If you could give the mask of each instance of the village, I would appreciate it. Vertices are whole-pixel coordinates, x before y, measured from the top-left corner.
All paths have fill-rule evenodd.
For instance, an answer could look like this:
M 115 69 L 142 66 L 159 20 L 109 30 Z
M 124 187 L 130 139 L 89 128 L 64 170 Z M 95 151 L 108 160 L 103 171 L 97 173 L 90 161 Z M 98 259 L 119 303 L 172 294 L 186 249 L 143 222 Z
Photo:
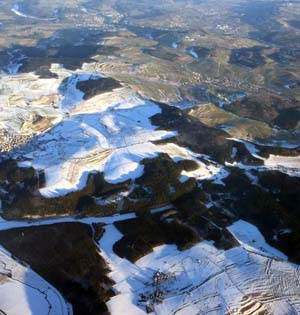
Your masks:
M 177 280 L 176 279 L 176 277 L 174 273 L 166 273 L 159 271 L 155 271 L 152 277 L 151 290 L 152 291 L 148 294 L 140 294 L 139 298 L 139 302 L 141 305 L 146 307 L 147 314 L 148 313 L 150 313 L 154 311 L 154 306 L 157 304 L 163 304 L 165 296 L 168 294 L 167 285 L 168 287 L 168 282 Z

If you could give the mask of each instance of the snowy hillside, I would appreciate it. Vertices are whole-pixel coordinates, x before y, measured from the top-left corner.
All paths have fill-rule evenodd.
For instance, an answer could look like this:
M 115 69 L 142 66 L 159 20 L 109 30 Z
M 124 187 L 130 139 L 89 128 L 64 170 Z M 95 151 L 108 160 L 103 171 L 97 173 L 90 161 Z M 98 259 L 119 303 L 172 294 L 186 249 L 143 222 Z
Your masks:
M 11 315 L 71 315 L 72 313 L 71 307 L 68 305 L 58 291 L 28 267 L 27 267 L 16 261 L 0 246 L 0 313 Z
M 177 131 L 164 131 L 151 124 L 150 118 L 162 111 L 157 104 L 142 98 L 132 90 L 128 88 L 118 88 L 111 92 L 101 93 L 87 100 L 84 99 L 84 93 L 77 88 L 77 83 L 101 78 L 101 75 L 92 75 L 87 73 L 68 71 L 61 67 L 53 67 L 52 71 L 58 75 L 58 79 L 40 79 L 32 74 L 5 78 L 5 88 L 10 91 L 10 99 L 3 97 L 3 102 L 16 102 L 7 108 L 4 104 L 1 109 L 5 114 L 0 117 L 0 127 L 17 135 L 27 135 L 31 140 L 30 144 L 17 151 L 14 157 L 22 161 L 18 166 L 27 167 L 31 166 L 38 170 L 44 170 L 46 178 L 46 187 L 40 189 L 40 193 L 46 198 L 60 196 L 84 188 L 86 184 L 89 173 L 97 171 L 104 172 L 104 178 L 109 183 L 117 183 L 140 177 L 143 173 L 143 166 L 139 163 L 144 159 L 157 157 L 162 153 L 166 153 L 176 161 L 187 159 L 193 160 L 199 165 L 197 170 L 183 173 L 180 181 L 185 181 L 190 177 L 214 179 L 220 179 L 227 175 L 220 165 L 200 162 L 197 158 L 202 156 L 175 144 L 153 144 L 154 141 L 162 140 L 177 135 Z M 45 101 L 45 106 L 35 106 L 38 101 Z
M 126 260 L 118 257 L 112 250 L 113 244 L 121 238 L 122 234 L 112 225 L 106 227 L 106 232 L 98 245 L 112 270 L 110 277 L 117 283 L 113 286 L 117 294 L 107 303 L 112 315 L 124 314 L 129 315 L 145 314 L 151 310 L 153 314 L 166 315 L 228 314 L 237 315 L 272 314 L 276 315 L 291 314 L 296 314 L 300 313 L 299 294 L 299 267 L 282 259 L 284 255 L 267 245 L 259 231 L 252 225 L 241 220 L 228 228 L 242 244 L 241 246 L 224 251 L 217 249 L 212 243 L 205 241 L 198 244 L 188 250 L 181 252 L 173 245 L 165 245 L 155 248 L 154 252 L 142 258 L 133 264 Z

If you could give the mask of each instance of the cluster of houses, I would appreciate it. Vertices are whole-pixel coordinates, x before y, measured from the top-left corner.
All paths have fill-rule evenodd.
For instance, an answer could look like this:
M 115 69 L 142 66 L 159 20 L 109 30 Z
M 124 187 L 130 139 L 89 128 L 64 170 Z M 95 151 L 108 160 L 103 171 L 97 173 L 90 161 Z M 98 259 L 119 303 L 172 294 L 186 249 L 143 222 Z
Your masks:
M 19 147 L 25 144 L 30 140 L 30 136 L 19 135 L 15 135 L 8 133 L 5 131 L 0 130 L 0 153 L 3 153 L 12 151 L 14 148 Z
M 166 295 L 168 291 L 162 287 L 162 284 L 170 280 L 175 278 L 175 274 L 168 274 L 158 271 L 153 274 L 152 281 L 152 286 L 154 290 L 148 295 L 142 294 L 140 296 L 140 302 L 144 304 L 146 304 L 146 309 L 148 313 L 150 313 L 154 311 L 154 305 L 157 304 L 162 304 Z

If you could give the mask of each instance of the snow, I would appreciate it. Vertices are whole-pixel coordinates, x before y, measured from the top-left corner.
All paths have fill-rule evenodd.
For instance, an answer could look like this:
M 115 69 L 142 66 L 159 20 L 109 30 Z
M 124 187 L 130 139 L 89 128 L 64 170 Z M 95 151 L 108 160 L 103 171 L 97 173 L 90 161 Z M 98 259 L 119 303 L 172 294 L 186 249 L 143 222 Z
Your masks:
M 143 167 L 139 164 L 143 159 L 156 157 L 158 151 L 152 141 L 162 139 L 173 135 L 176 133 L 157 130 L 151 123 L 149 118 L 156 113 L 160 113 L 160 108 L 151 102 L 135 98 L 135 106 L 128 99 L 121 103 L 109 104 L 105 111 L 101 108 L 97 111 L 97 103 L 93 108 L 94 112 L 70 115 L 46 133 L 36 139 L 36 151 L 28 152 L 26 156 L 31 159 L 30 163 L 34 168 L 45 170 L 46 180 L 46 187 L 39 190 L 43 196 L 50 197 L 61 195 L 83 188 L 86 184 L 88 173 L 96 171 L 104 172 L 105 180 L 111 183 L 116 183 L 139 177 L 143 174 Z
M 11 10 L 13 12 L 17 15 L 23 17 L 25 17 L 26 19 L 27 15 L 19 10 L 19 6 L 18 4 L 14 4 Z
M 9 57 L 9 61 L 8 65 L 4 67 L 5 72 L 9 74 L 9 75 L 13 75 L 17 74 L 20 68 L 23 64 L 22 61 L 26 59 L 27 57 L 23 54 L 22 54 L 21 50 L 17 49 L 12 50 L 14 51 L 8 51 L 7 53 Z
M 31 220 L 6 220 L 0 217 L 0 230 L 7 230 L 15 228 L 27 227 L 34 226 L 39 226 L 55 224 L 70 222 L 79 222 L 87 224 L 98 223 L 109 224 L 113 224 L 114 222 L 121 221 L 129 219 L 132 219 L 136 217 L 136 213 L 130 213 L 126 214 L 121 214 L 123 215 L 117 214 L 112 216 L 104 217 L 90 217 L 86 218 L 78 219 L 71 217 L 47 218 Z
M 197 168 L 191 171 L 182 171 L 180 179 L 182 183 L 186 182 L 190 178 L 194 178 L 197 180 L 211 180 L 218 184 L 223 184 L 222 180 L 229 175 L 229 174 L 222 165 L 210 160 L 206 155 L 194 153 L 194 152 L 186 148 L 184 148 L 172 143 L 167 144 L 158 146 L 161 150 L 161 152 L 167 153 L 175 162 L 185 160 L 192 160 L 196 162 Z M 201 159 L 205 160 L 206 162 L 201 161 Z
M 243 143 L 249 152 L 254 157 L 260 159 L 264 159 L 260 156 L 259 155 L 259 151 L 256 147 L 255 144 L 248 141 L 243 140 L 235 138 L 227 138 L 227 140 L 229 140 L 234 141 L 239 143 Z
M 264 160 L 264 164 L 267 168 L 276 169 L 281 171 L 291 176 L 300 176 L 300 156 L 281 156 L 271 155 L 266 159 Z
M 140 300 L 141 293 L 147 297 L 155 290 L 152 284 L 154 272 L 160 271 L 171 276 L 159 285 L 160 290 L 165 291 L 162 304 L 153 303 L 155 314 L 162 315 L 197 315 L 201 309 L 202 314 L 243 314 L 243 310 L 249 309 L 249 314 L 255 314 L 255 310 L 267 311 L 275 315 L 283 315 L 282 311 L 293 310 L 295 315 L 300 312 L 299 266 L 289 263 L 282 253 L 268 245 L 256 227 L 244 221 L 237 221 L 227 229 L 241 245 L 228 250 L 217 249 L 212 242 L 202 241 L 186 251 L 179 251 L 175 245 L 164 245 L 154 248 L 153 252 L 133 263 L 116 255 L 113 250 L 114 244 L 121 239 L 122 235 L 113 224 L 115 222 L 135 218 L 135 213 L 101 218 L 85 218 L 78 220 L 71 218 L 65 218 L 31 221 L 0 221 L 0 230 L 24 226 L 30 226 L 59 223 L 63 222 L 102 223 L 106 224 L 104 234 L 98 243 L 99 248 L 111 271 L 108 276 L 115 282 L 113 289 L 117 294 L 106 303 L 112 315 L 141 315 L 146 314 L 146 303 Z M 8 301 L 16 296 L 23 303 L 25 296 L 21 288 L 14 290 L 15 294 L 11 294 L 11 283 L 4 291 L 11 298 L 4 301 Z M 30 297 L 34 298 L 39 307 L 46 307 L 45 303 L 39 301 L 29 289 Z M 35 287 L 44 288 L 40 283 L 39 277 L 30 283 Z M 26 304 L 22 309 L 22 315 L 26 314 Z M 54 296 L 50 295 L 48 289 L 47 296 L 56 301 Z M 1 287 L 2 283 L 0 280 L 0 305 L 1 303 Z M 38 315 L 43 314 L 43 310 L 38 310 Z M 0 262 L 3 256 L 7 254 L 4 250 Z M 32 272 L 24 266 L 27 272 Z M 148 305 L 153 302 L 150 298 Z M 57 314 L 66 314 L 61 312 Z
M 185 251 L 180 251 L 173 245 L 164 245 L 155 248 L 153 252 L 133 263 L 119 257 L 113 252 L 113 245 L 123 236 L 114 225 L 106 225 L 104 235 L 99 242 L 99 247 L 111 270 L 110 277 L 115 281 L 114 290 L 116 295 L 109 300 L 107 304 L 112 315 L 122 314 L 127 315 L 146 314 L 146 305 L 153 305 L 155 314 L 162 315 L 197 315 L 201 309 L 201 314 L 256 314 L 255 311 L 268 311 L 272 314 L 285 314 L 280 311 L 294 310 L 294 314 L 300 313 L 300 306 L 299 299 L 300 289 L 298 285 L 299 278 L 298 267 L 284 260 L 282 254 L 265 243 L 264 239 L 255 227 L 245 221 L 239 221 L 232 225 L 229 229 L 242 245 L 225 251 L 216 249 L 212 242 L 204 241 Z M 153 276 L 158 270 L 170 276 L 167 280 L 159 284 L 159 290 L 165 291 L 162 303 L 153 303 L 149 295 L 154 292 L 155 288 L 152 284 Z M 148 302 L 144 302 L 139 299 L 141 295 L 148 297 Z M 254 239 L 258 244 L 252 245 Z M 248 312 L 244 313 L 247 308 Z
M 45 21 L 51 21 L 56 19 L 56 17 L 50 18 L 42 18 L 30 15 L 29 15 L 25 13 L 20 10 L 20 6 L 18 4 L 14 4 L 12 8 L 11 9 L 12 12 L 16 14 L 16 15 L 21 17 L 33 19 Z
M 177 42 L 173 42 L 172 44 L 172 48 L 175 49 L 179 48 L 178 47 L 178 43 Z
M 199 59 L 199 57 L 195 50 L 193 49 L 195 48 L 192 48 L 188 50 L 189 53 L 193 58 L 198 59 Z
M 93 80 L 104 77 L 100 74 L 94 74 L 80 70 L 72 71 L 64 69 L 62 65 L 52 65 L 51 70 L 58 78 L 42 79 L 32 73 L 3 78 L 5 92 L 0 98 L 2 104 L 9 104 L 11 94 L 18 100 L 17 104 L 1 105 L 0 127 L 12 134 L 35 136 L 29 145 L 16 150 L 13 157 L 19 161 L 19 166 L 26 167 L 32 166 L 37 170 L 43 170 L 45 174 L 46 186 L 40 188 L 40 193 L 47 198 L 62 196 L 85 187 L 89 174 L 95 172 L 103 172 L 106 181 L 113 184 L 135 179 L 143 175 L 144 169 L 141 160 L 155 158 L 162 153 L 168 154 L 175 162 L 185 159 L 194 160 L 198 166 L 197 170 L 181 173 L 180 181 L 184 181 L 193 176 L 198 180 L 208 179 L 220 182 L 227 174 L 223 167 L 209 160 L 206 156 L 200 155 L 174 144 L 153 144 L 154 141 L 165 139 L 177 135 L 177 130 L 169 131 L 161 130 L 156 126 L 152 125 L 150 118 L 161 112 L 161 108 L 153 102 L 144 99 L 130 89 L 125 87 L 118 88 L 110 92 L 100 94 L 84 101 L 84 93 L 77 89 L 77 83 L 88 80 Z M 34 117 L 47 117 L 47 125 L 41 130 L 34 130 Z
M 32 74 L 4 77 L 6 94 L 19 97 L 21 104 L 10 104 L 9 97 L 0 95 L 1 104 L 0 127 L 14 134 L 24 134 L 24 123 L 36 114 L 53 118 L 48 130 L 35 136 L 34 144 L 15 154 L 21 167 L 31 167 L 45 171 L 46 186 L 39 191 L 45 197 L 57 197 L 85 187 L 89 173 L 104 172 L 104 179 L 110 183 L 118 183 L 139 178 L 143 173 L 142 159 L 155 158 L 162 153 L 168 154 L 173 161 L 192 160 L 197 166 L 196 170 L 182 172 L 179 181 L 184 182 L 191 178 L 211 180 L 222 185 L 222 180 L 229 174 L 223 166 L 211 161 L 208 157 L 171 143 L 157 144 L 153 142 L 177 135 L 176 131 L 164 131 L 151 124 L 150 117 L 161 112 L 159 105 L 144 99 L 128 88 L 120 88 L 84 101 L 84 94 L 75 87 L 78 82 L 103 77 L 80 71 L 69 71 L 58 65 L 51 70 L 58 74 L 58 79 L 41 79 Z M 108 217 L 75 219 L 71 217 L 55 218 L 32 221 L 10 221 L 0 220 L 0 231 L 18 227 L 37 226 L 66 222 L 105 223 L 105 232 L 98 245 L 111 270 L 109 275 L 115 283 L 113 288 L 117 294 L 106 303 L 112 315 L 146 315 L 146 303 L 140 301 L 140 295 L 150 296 L 154 289 L 151 281 L 156 270 L 171 276 L 159 286 L 164 292 L 163 303 L 152 303 L 156 315 L 241 314 L 271 313 L 276 315 L 300 313 L 299 267 L 288 262 L 285 255 L 268 245 L 256 227 L 242 220 L 236 222 L 227 229 L 240 245 L 228 250 L 217 249 L 212 242 L 202 241 L 186 251 L 179 251 L 175 245 L 165 245 L 157 247 L 148 255 L 133 263 L 116 255 L 112 247 L 123 236 L 112 223 L 136 217 L 134 213 Z M 13 260 L 8 252 L 0 247 L 0 309 L 9 315 L 44 314 L 68 314 L 69 307 L 58 292 L 29 268 Z M 300 157 L 284 157 L 271 155 L 268 159 L 262 158 L 254 143 L 242 141 L 253 156 L 264 161 L 264 166 L 259 167 L 240 164 L 229 164 L 245 168 L 251 177 L 251 169 L 275 169 L 293 175 L 300 175 Z M 173 208 L 169 204 L 150 211 L 155 214 Z M 15 5 L 12 12 L 24 17 L 35 18 L 26 15 Z M 53 106 L 47 101 L 36 104 L 38 99 L 45 96 L 53 101 Z M 192 48 L 189 52 L 195 59 L 199 57 Z M 237 149 L 233 147 L 232 158 L 236 157 Z M 98 203 L 107 201 L 99 198 Z
M 77 83 L 84 81 L 91 80 L 95 80 L 103 77 L 102 75 L 87 73 L 76 73 L 71 75 L 64 80 L 59 88 L 60 91 L 63 96 L 60 106 L 63 112 L 64 111 L 69 110 L 73 107 L 75 107 L 83 101 L 84 93 L 78 89 L 76 88 Z
M 251 178 L 250 170 L 264 171 L 269 170 L 274 170 L 279 171 L 288 175 L 298 177 L 300 176 L 300 156 L 289 156 L 269 155 L 268 159 L 259 155 L 259 150 L 256 148 L 255 143 L 234 138 L 229 138 L 227 139 L 242 143 L 244 144 L 251 155 L 259 160 L 263 161 L 264 165 L 262 166 L 258 166 L 246 165 L 242 163 L 233 162 L 233 163 L 226 162 L 225 164 L 228 166 L 233 166 L 241 168 L 246 170 Z M 254 182 L 256 181 L 254 177 Z
M 231 158 L 234 159 L 235 159 L 235 158 L 237 154 L 237 152 L 238 152 L 236 147 L 233 147 L 232 149 Z
M 45 170 L 46 187 L 40 188 L 40 193 L 47 198 L 61 196 L 85 187 L 89 174 L 95 172 L 103 172 L 106 181 L 114 184 L 135 179 L 143 175 L 144 168 L 141 162 L 145 159 L 155 158 L 162 153 L 168 154 L 175 162 L 184 159 L 193 160 L 198 167 L 190 172 L 183 171 L 179 179 L 183 184 L 190 178 L 195 178 L 199 181 L 204 179 L 211 180 L 219 184 L 224 184 L 222 179 L 229 175 L 225 167 L 212 161 L 206 156 L 201 155 L 174 144 L 154 144 L 153 142 L 177 135 L 176 131 L 163 131 L 152 125 L 150 118 L 162 111 L 158 105 L 141 97 L 129 88 L 123 87 L 110 92 L 97 95 L 88 100 L 84 100 L 84 94 L 76 88 L 78 82 L 102 77 L 102 74 L 93 74 L 82 70 L 72 71 L 66 70 L 60 65 L 53 65 L 51 69 L 59 78 L 42 79 L 33 74 L 19 75 L 12 77 L 6 76 L 2 79 L 6 93 L 0 96 L 1 104 L 9 104 L 11 94 L 22 104 L 1 105 L 0 127 L 13 134 L 28 135 L 34 135 L 33 143 L 29 146 L 21 148 L 14 156 L 20 162 L 19 166 L 31 166 L 38 170 Z M 251 154 L 255 157 L 264 161 L 264 166 L 249 166 L 235 163 L 227 164 L 244 168 L 248 171 L 255 169 L 259 170 L 274 169 L 296 176 L 300 176 L 299 157 L 287 158 L 272 156 L 267 159 L 260 157 L 258 151 L 253 143 L 243 141 Z M 47 117 L 48 121 L 47 130 L 35 130 L 29 122 L 36 116 Z M 234 157 L 237 151 L 232 151 Z M 237 139 L 231 139 L 237 141 L 242 141 Z
M 266 243 L 264 238 L 256 227 L 242 220 L 239 220 L 232 225 L 228 228 L 231 233 L 236 239 L 240 244 L 240 245 L 244 247 L 248 250 L 259 254 L 266 255 L 273 258 L 278 258 L 282 259 L 287 260 L 287 256 L 283 254 L 279 251 L 270 246 Z
M 9 315 L 70 315 L 68 308 L 71 306 L 67 306 L 64 300 L 58 291 L 34 272 L 28 267 L 22 265 L 13 259 L 7 251 L 0 247 L 0 310 Z
M 138 268 L 136 266 L 125 259 L 123 259 L 118 256 L 113 252 L 112 247 L 114 243 L 121 239 L 122 235 L 115 227 L 114 225 L 109 225 L 105 227 L 105 232 L 103 236 L 99 242 L 99 247 L 101 250 L 103 256 L 108 263 L 109 267 L 113 267 L 118 266 L 116 270 L 112 270 L 109 276 L 112 280 L 116 282 L 114 289 L 118 292 L 125 292 L 125 296 L 121 295 L 117 295 L 110 300 L 107 305 L 111 314 L 119 314 L 120 308 L 123 308 L 123 312 L 125 312 L 131 315 L 135 314 L 139 314 L 140 311 L 130 298 L 134 298 L 131 294 L 127 294 L 130 292 L 130 285 L 126 282 L 128 274 L 134 274 L 138 272 Z M 122 307 L 125 301 L 126 309 Z

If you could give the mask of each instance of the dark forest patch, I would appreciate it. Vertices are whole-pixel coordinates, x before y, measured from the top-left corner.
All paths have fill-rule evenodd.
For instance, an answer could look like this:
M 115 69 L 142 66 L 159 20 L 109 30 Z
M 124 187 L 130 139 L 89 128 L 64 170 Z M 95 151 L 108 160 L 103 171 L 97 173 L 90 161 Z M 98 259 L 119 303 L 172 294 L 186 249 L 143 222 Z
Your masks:
M 18 47 L 19 50 L 24 53 L 27 57 L 22 63 L 23 64 L 20 68 L 19 72 L 28 72 L 35 71 L 39 74 L 43 75 L 42 69 L 49 69 L 52 63 L 56 63 L 63 64 L 66 69 L 75 70 L 81 67 L 83 63 L 90 63 L 94 61 L 92 57 L 96 55 L 114 55 L 119 49 L 115 47 L 100 45 L 88 44 L 86 45 L 62 45 L 55 49 L 37 49 L 34 47 Z
M 231 155 L 232 149 L 232 143 L 227 138 L 229 137 L 227 133 L 218 129 L 206 126 L 197 119 L 192 117 L 185 112 L 177 108 L 163 104 L 159 104 L 162 110 L 161 113 L 151 117 L 151 120 L 154 125 L 160 126 L 161 129 L 166 130 L 177 130 L 179 135 L 173 138 L 174 142 L 180 146 L 187 147 L 193 151 L 208 155 L 220 163 L 224 163 L 224 161 L 228 161 Z
M 76 88 L 83 92 L 85 94 L 83 99 L 87 100 L 91 98 L 96 95 L 103 93 L 112 91 L 113 90 L 122 86 L 119 81 L 116 80 L 112 78 L 96 78 L 98 79 L 94 79 L 83 81 L 81 81 L 77 83 Z
M 178 55 L 169 52 L 164 50 L 152 49 L 142 49 L 143 53 L 161 59 L 170 61 L 174 61 L 177 57 L 178 59 Z
M 293 130 L 297 128 L 299 128 L 300 120 L 300 108 L 287 108 L 289 109 L 284 109 L 280 111 L 278 116 L 274 121 L 275 125 L 276 125 L 283 129 L 288 130 Z
M 7 231 L 0 231 L 0 243 L 15 256 L 29 264 L 34 270 L 59 290 L 68 301 L 73 305 L 74 315 L 91 314 L 89 315 L 104 314 L 109 314 L 105 302 L 113 295 L 110 289 L 112 282 L 107 276 L 109 270 L 104 260 L 100 255 L 97 247 L 94 242 L 91 228 L 86 225 L 78 223 L 63 223 L 53 225 L 11 229 Z
M 109 56 L 118 54 L 119 48 L 111 46 L 96 44 L 106 36 L 114 34 L 112 33 L 104 32 L 98 29 L 81 28 L 75 29 L 63 29 L 56 32 L 53 36 L 39 41 L 36 46 L 22 46 L 16 45 L 2 52 L 3 53 L 9 55 L 13 55 L 15 60 L 19 58 L 22 65 L 19 70 L 19 72 L 35 72 L 45 78 L 56 76 L 48 70 L 52 63 L 56 63 L 63 64 L 66 69 L 74 70 L 81 67 L 83 63 L 90 63 L 94 61 L 92 56 L 99 55 Z
M 162 220 L 158 217 L 143 216 L 142 217 L 114 223 L 124 236 L 115 244 L 113 249 L 120 257 L 124 257 L 133 262 L 151 252 L 154 247 L 163 244 L 175 244 L 182 250 L 187 248 L 199 241 L 197 234 L 191 229 L 175 220 L 168 221 L 166 220 Z
M 165 46 L 172 47 L 174 43 L 178 44 L 186 33 L 186 32 L 179 30 L 173 31 L 175 30 L 169 30 L 159 29 L 148 27 L 142 27 L 134 25 L 126 25 L 126 28 L 131 32 L 132 32 L 138 36 L 141 37 L 154 40 L 158 42 L 158 46 Z
M 229 63 L 235 65 L 248 67 L 253 69 L 263 65 L 265 64 L 265 60 L 264 58 L 261 54 L 262 50 L 266 48 L 259 46 L 253 46 L 255 47 L 245 48 L 233 49 L 231 53 Z
M 268 55 L 269 58 L 273 60 L 282 65 L 286 65 L 290 63 L 291 62 L 298 62 L 300 59 L 300 49 L 298 48 L 282 48 L 278 50 L 280 51 L 275 52 L 272 54 Z
M 276 19 L 278 15 L 282 1 L 252 1 L 250 2 L 246 2 L 241 4 L 235 9 L 237 13 L 241 14 L 241 21 L 254 27 L 258 29 L 263 32 L 266 32 L 270 30 L 274 31 L 279 29 L 281 25 Z

